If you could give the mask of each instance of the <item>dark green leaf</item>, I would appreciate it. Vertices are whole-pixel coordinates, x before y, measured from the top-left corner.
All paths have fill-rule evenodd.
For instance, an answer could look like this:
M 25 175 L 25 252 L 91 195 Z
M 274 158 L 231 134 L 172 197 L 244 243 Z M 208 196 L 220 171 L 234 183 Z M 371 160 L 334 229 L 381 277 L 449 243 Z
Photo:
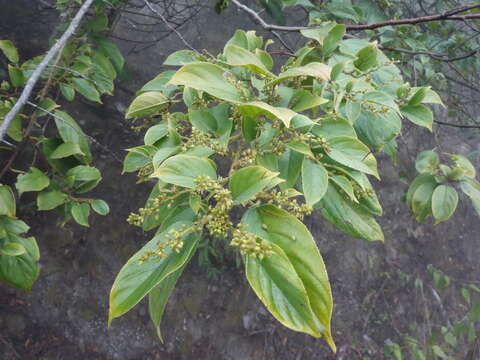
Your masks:
M 302 167 L 302 188 L 305 199 L 308 206 L 312 206 L 322 199 L 326 192 L 327 191 L 329 178 L 328 177 L 328 173 L 325 168 L 321 165 L 309 159 L 304 159 Z
M 176 155 L 164 161 L 162 165 L 156 169 L 152 176 L 160 179 L 165 182 L 189 188 L 196 188 L 195 179 L 200 176 L 205 176 L 213 179 L 217 179 L 215 164 L 208 159 L 186 155 Z
M 88 203 L 82 202 L 83 203 L 74 202 L 72 206 L 70 211 L 73 218 L 77 223 L 83 226 L 88 227 L 89 227 L 88 220 L 90 213 L 90 206 Z
M 6 215 L 12 218 L 14 218 L 16 213 L 16 203 L 14 195 L 10 187 L 6 185 L 0 184 L 0 215 Z
M 183 238 L 184 245 L 178 253 L 167 249 L 167 257 L 162 257 L 152 256 L 142 263 L 140 260 L 145 255 L 147 251 L 153 251 L 155 254 L 158 247 L 158 242 L 167 242 L 168 230 L 157 235 L 151 240 L 140 250 L 130 258 L 120 271 L 116 278 L 111 290 L 110 296 L 109 325 L 113 319 L 126 313 L 132 308 L 147 294 L 167 277 L 179 269 L 186 263 L 190 256 L 196 249 L 200 238 L 200 234 L 189 234 Z M 188 223 L 179 223 L 177 222 L 168 229 L 178 229 L 182 224 L 191 225 Z
M 25 192 L 32 191 L 40 191 L 46 188 L 50 183 L 49 178 L 41 171 L 35 167 L 31 167 L 28 173 L 22 174 L 17 177 L 17 181 L 15 185 L 20 195 Z
M 45 191 L 38 194 L 37 199 L 37 204 L 38 210 L 50 210 L 55 208 L 61 205 L 67 201 L 68 195 L 59 191 L 56 190 L 52 191 Z
M 76 78 L 76 77 L 72 79 L 73 86 L 77 92 L 84 96 L 85 98 L 94 102 L 102 103 L 100 98 L 100 94 L 99 93 L 92 82 L 83 78 Z
M 380 227 L 372 215 L 364 210 L 360 205 L 356 204 L 345 198 L 338 192 L 332 184 L 329 184 L 327 192 L 320 202 L 315 207 L 320 209 L 323 216 L 342 231 L 356 238 L 361 238 L 370 241 L 384 240 L 384 236 Z
M 105 201 L 100 199 L 97 199 L 93 201 L 91 205 L 92 209 L 97 213 L 104 216 L 108 214 L 110 210 L 109 206 Z
M 455 211 L 458 203 L 458 194 L 456 190 L 452 187 L 448 185 L 439 185 L 434 191 L 432 197 L 432 213 L 437 223 L 444 221 L 451 217 Z
M 229 187 L 235 205 L 236 204 L 244 203 L 251 199 L 260 192 L 275 186 L 284 181 L 278 177 L 279 173 L 277 172 L 273 172 L 261 166 L 249 166 L 238 170 L 233 173 L 230 178 Z

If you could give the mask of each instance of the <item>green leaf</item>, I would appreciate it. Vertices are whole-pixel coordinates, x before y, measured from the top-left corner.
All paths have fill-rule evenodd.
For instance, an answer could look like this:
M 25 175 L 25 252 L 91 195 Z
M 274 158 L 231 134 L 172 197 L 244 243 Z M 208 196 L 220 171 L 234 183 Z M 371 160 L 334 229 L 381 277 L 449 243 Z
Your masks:
M 159 179 L 165 182 L 189 188 L 196 188 L 195 179 L 200 176 L 206 176 L 212 179 L 217 179 L 216 168 L 213 162 L 208 159 L 186 155 L 176 155 L 166 160 L 161 166 L 157 168 L 151 176 Z
M 369 103 L 377 105 L 378 110 L 381 111 L 383 107 L 387 107 L 393 111 L 400 112 L 397 104 L 392 96 L 382 91 L 374 91 L 370 91 L 364 94 L 363 99 L 364 101 L 368 101 Z
M 260 192 L 275 186 L 284 181 L 278 177 L 279 173 L 277 172 L 273 172 L 261 166 L 248 166 L 234 172 L 230 177 L 229 186 L 230 191 L 235 204 L 245 203 L 247 201 L 255 197 Z
M 13 87 L 17 88 L 23 86 L 25 81 L 24 75 L 21 69 L 17 67 L 13 66 L 9 64 L 8 67 L 8 71 L 11 83 L 12 83 Z
M 428 90 L 425 95 L 425 96 L 422 101 L 424 103 L 428 103 L 439 104 L 445 107 L 445 106 L 440 97 L 436 92 L 430 89 L 428 89 Z
M 159 244 L 168 241 L 168 234 L 170 229 L 178 229 L 182 224 L 191 225 L 188 223 L 180 223 L 176 222 L 166 231 L 157 235 L 151 240 L 140 250 L 129 259 L 127 263 L 123 266 L 116 278 L 111 290 L 110 295 L 109 317 L 108 322 L 110 324 L 112 320 L 126 313 L 138 303 L 146 295 L 154 288 L 170 275 L 181 268 L 185 264 L 197 247 L 200 239 L 200 234 L 189 234 L 183 238 L 183 246 L 178 253 L 167 249 L 167 257 L 162 257 L 152 256 L 143 262 L 139 261 L 149 251 L 156 253 Z
M 359 205 L 354 203 L 348 199 L 345 199 L 335 188 L 333 184 L 329 184 L 327 192 L 320 202 L 314 207 L 319 209 L 324 217 L 342 231 L 356 238 L 361 238 L 370 241 L 384 241 L 384 236 L 382 230 L 371 214 L 367 212 Z
M 284 262 L 283 255 L 291 264 L 285 263 L 282 267 L 285 271 L 293 275 L 297 275 L 303 285 L 315 319 L 315 330 L 321 333 L 334 352 L 335 346 L 331 334 L 330 325 L 333 304 L 329 280 L 322 258 L 312 236 L 304 224 L 287 212 L 270 205 L 247 210 L 241 222 L 248 226 L 247 230 L 277 246 L 283 251 L 276 251 L 274 257 L 279 256 L 276 261 L 272 257 L 261 260 L 249 259 L 255 266 L 255 270 L 266 275 L 270 274 L 274 276 L 275 272 L 269 273 L 268 267 L 273 266 L 272 270 Z M 276 284 L 273 277 L 274 284 L 280 288 L 288 285 Z M 261 286 L 266 290 L 268 283 Z M 288 270 L 290 264 L 294 269 Z M 261 278 L 256 282 L 262 282 Z
M 349 121 L 343 118 L 339 117 L 333 118 L 329 117 L 327 118 L 321 118 L 317 125 L 312 126 L 311 132 L 317 136 L 321 136 L 328 140 L 332 139 L 336 137 L 347 137 L 356 138 L 357 134 Z
M 337 24 L 330 30 L 328 34 L 323 41 L 323 45 L 322 50 L 324 56 L 326 57 L 330 55 L 338 46 L 340 42 L 341 42 L 346 31 L 346 26 L 343 24 Z
M 464 176 L 472 178 L 475 178 L 476 174 L 476 172 L 475 168 L 468 158 L 464 156 L 457 154 L 451 154 L 450 157 L 455 164 L 455 167 L 458 168 L 462 169 L 463 171 Z
M 333 181 L 332 182 L 336 184 L 338 188 L 344 192 L 349 198 L 351 200 L 356 203 L 358 203 L 359 202 L 354 193 L 354 191 L 353 187 L 351 183 L 347 177 L 342 175 L 333 175 L 329 178 Z
M 401 114 L 413 123 L 419 126 L 425 127 L 431 131 L 432 131 L 433 119 L 433 114 L 431 110 L 424 105 L 409 105 L 400 107 Z
M 65 99 L 72 102 L 75 96 L 75 90 L 70 86 L 66 84 L 61 83 L 59 84 L 60 90 Z
M 171 70 L 162 72 L 153 79 L 145 84 L 137 93 L 137 96 L 144 92 L 151 91 L 158 91 L 162 92 L 165 96 L 170 97 L 177 88 L 177 86 L 173 85 L 166 85 L 177 71 Z
M 346 116 L 351 123 L 355 123 L 355 122 L 358 118 L 360 115 L 362 108 L 360 103 L 359 102 L 347 101 L 345 106 L 345 110 Z
M 0 229 L 5 230 L 3 231 L 7 233 L 20 234 L 27 232 L 29 230 L 29 226 L 24 222 L 20 220 L 13 219 L 5 216 L 0 216 Z
M 99 199 L 95 199 L 91 204 L 92 209 L 97 213 L 103 216 L 107 215 L 110 211 L 109 205 L 103 200 Z
M 458 194 L 456 190 L 452 187 L 448 185 L 441 185 L 436 187 L 433 193 L 432 198 L 432 212 L 437 224 L 438 222 L 444 221 L 451 217 L 455 211 L 458 203 Z
M 299 176 L 301 172 L 304 155 L 295 151 L 288 149 L 278 160 L 279 169 L 281 178 L 286 180 L 285 183 L 281 183 L 280 186 L 283 190 L 294 187 Z
M 0 215 L 6 215 L 9 217 L 14 218 L 16 213 L 16 203 L 14 195 L 10 187 L 6 185 L 0 184 Z
M 68 195 L 59 191 L 55 190 L 53 191 L 45 191 L 38 194 L 37 199 L 37 204 L 38 210 L 51 210 L 65 203 L 68 199 Z
M 46 188 L 50 183 L 49 178 L 41 171 L 35 167 L 31 167 L 28 173 L 22 174 L 17 177 L 17 181 L 15 185 L 20 195 L 25 192 L 34 191 L 40 191 Z
M 22 117 L 18 115 L 14 117 L 7 130 L 7 135 L 19 143 L 23 138 L 22 121 Z M 3 114 L 0 113 L 0 118 Z M 1 124 L 4 121 L 0 121 Z
M 347 1 L 340 1 L 336 2 L 332 2 L 327 4 L 327 10 L 333 15 L 338 18 L 343 19 L 349 19 L 355 22 L 359 22 L 359 16 L 355 9 L 350 2 L 351 1 L 345 2 Z
M 26 252 L 18 256 L 0 256 L 0 280 L 5 282 L 10 285 L 26 292 L 30 292 L 33 284 L 38 277 L 39 271 L 39 267 L 37 263 L 39 259 L 39 250 L 36 242 L 33 237 L 27 238 L 23 238 L 14 234 L 9 234 L 8 237 L 11 242 L 18 243 L 26 249 Z
M 418 188 L 420 186 L 426 183 L 431 183 L 433 187 L 437 185 L 437 183 L 434 176 L 430 174 L 426 173 L 423 173 L 418 176 L 414 179 L 410 185 L 406 194 L 406 202 L 410 208 L 411 206 L 412 208 L 412 201 L 413 195 Z
M 302 141 L 293 140 L 295 141 L 291 141 L 286 144 L 288 148 L 292 150 L 302 154 L 307 155 L 307 157 L 313 158 L 314 156 L 308 144 Z
M 80 203 L 79 202 L 75 202 L 72 206 L 70 211 L 73 218 L 77 223 L 83 226 L 88 227 L 89 227 L 88 220 L 90 213 L 90 206 L 89 204 L 84 202 Z
M 162 123 L 150 127 L 145 134 L 144 139 L 144 143 L 147 145 L 152 145 L 156 142 L 164 137 L 168 134 L 168 124 L 164 123 Z
M 301 172 L 302 174 L 302 188 L 305 199 L 307 205 L 311 207 L 315 204 L 322 199 L 326 192 L 328 187 L 328 173 L 325 168 L 321 165 L 309 159 L 304 159 Z
M 264 8 L 268 14 L 275 22 L 276 23 L 280 25 L 285 25 L 286 21 L 284 13 L 282 7 L 282 0 L 259 0 L 260 3 Z
M 163 339 L 161 333 L 160 324 L 169 298 L 179 278 L 190 261 L 194 254 L 194 251 L 191 251 L 189 256 L 183 265 L 179 268 L 166 277 L 155 287 L 150 291 L 148 295 L 149 305 L 149 314 L 152 321 L 155 327 L 159 338 L 163 343 Z
M 208 134 L 217 131 L 217 122 L 215 118 L 210 109 L 206 108 L 207 109 L 193 110 L 189 110 L 188 116 L 189 120 L 194 127 L 203 132 Z
M 36 109 L 35 114 L 39 117 L 46 116 L 50 114 L 47 112 L 53 112 L 55 109 L 61 107 L 55 101 L 50 98 L 46 98 L 42 99 L 38 105 L 41 108 L 45 110 Z
M 447 355 L 445 353 L 440 346 L 436 345 L 433 345 L 432 348 L 434 354 L 439 357 L 443 359 L 448 359 L 451 358 Z
M 92 58 L 94 66 L 95 72 L 99 72 L 103 75 L 105 75 L 106 79 L 108 79 L 112 81 L 116 78 L 117 74 L 115 68 L 112 64 L 110 60 L 100 52 L 96 51 L 94 53 Z
M 154 155 L 160 150 L 156 147 L 151 145 L 144 145 L 146 146 L 141 146 L 129 149 L 127 149 L 128 153 L 124 160 L 122 173 L 129 172 L 133 172 L 138 170 L 143 167 L 152 162 Z M 165 140 L 169 140 L 168 138 Z
M 357 59 L 353 62 L 356 68 L 363 72 L 368 70 L 377 65 L 377 57 L 378 51 L 376 41 L 375 43 L 371 43 L 358 51 L 356 55 Z
M 271 71 L 274 65 L 273 59 L 272 58 L 270 54 L 264 50 L 259 49 L 255 49 L 255 54 L 261 61 L 264 66 L 267 70 Z
M 97 168 L 89 166 L 80 165 L 70 169 L 67 173 L 67 176 L 72 177 L 73 177 L 75 181 L 82 181 L 80 182 L 87 181 L 96 180 L 101 178 L 101 174 L 99 170 Z
M 330 30 L 336 25 L 335 22 L 331 21 L 329 22 L 324 22 L 318 25 L 321 27 L 311 29 L 307 29 L 303 30 L 300 31 L 303 36 L 317 41 L 320 45 L 322 45 L 324 40 L 328 35 Z
M 202 200 L 200 196 L 196 194 L 190 194 L 189 199 L 189 203 L 190 207 L 195 214 L 199 214 L 198 213 L 202 206 Z
M 379 178 L 377 170 L 377 163 L 375 158 L 369 149 L 363 143 L 356 139 L 350 137 L 342 136 L 340 137 L 336 137 L 328 141 L 331 151 L 326 154 L 331 158 L 341 164 L 351 168 L 374 176 Z
M 50 158 L 53 159 L 59 159 L 74 155 L 85 155 L 80 148 L 79 144 L 78 143 L 70 142 L 66 142 L 58 146 L 52 154 L 50 154 Z
M 409 106 L 413 106 L 421 104 L 423 102 L 430 87 L 420 87 L 409 100 L 408 103 Z
M 268 70 L 260 59 L 260 58 L 251 52 L 241 47 L 234 45 L 229 45 L 225 47 L 224 53 L 228 64 L 234 66 L 240 66 L 248 69 L 257 74 L 266 75 L 270 77 L 274 77 L 274 75 L 268 71 Z
M 196 62 L 200 60 L 200 58 L 199 54 L 191 50 L 179 50 L 169 55 L 164 62 L 163 65 L 177 66 L 181 66 L 192 62 Z
M 71 116 L 66 113 L 62 111 L 57 110 L 54 112 L 55 116 L 54 118 L 56 126 L 63 141 L 66 143 L 70 142 L 78 144 L 81 150 L 86 156 L 78 155 L 78 157 L 81 161 L 85 163 L 89 163 L 92 157 L 89 146 L 89 142 L 87 138 L 75 120 Z
M 22 244 L 13 242 L 9 242 L 4 244 L 4 245 L 0 247 L 0 255 L 9 256 L 18 256 L 23 254 L 27 252 L 25 248 Z
M 115 68 L 117 72 L 121 71 L 124 65 L 124 59 L 117 45 L 110 41 L 104 38 L 98 38 L 95 42 L 98 47 L 98 51 L 99 51 L 104 55 L 110 59 Z
M 78 193 L 83 193 L 95 188 L 102 179 L 100 171 L 95 167 L 79 165 L 75 167 L 68 170 L 66 174 L 67 176 L 72 177 L 75 182 L 75 188 Z
M 154 115 L 166 107 L 170 104 L 170 100 L 161 92 L 155 91 L 148 91 L 150 92 L 145 92 L 136 97 L 131 104 L 128 109 L 125 117 L 127 119 L 139 117 L 144 117 Z
M 257 137 L 257 133 L 258 125 L 256 119 L 252 117 L 244 116 L 243 115 L 241 124 L 242 128 L 242 134 L 246 141 L 252 141 Z
M 226 70 L 217 65 L 201 62 L 193 62 L 185 65 L 177 71 L 168 84 L 180 85 L 187 86 L 197 90 L 203 91 L 213 96 L 223 100 L 230 101 L 235 103 L 243 101 L 243 94 L 233 85 L 227 81 L 227 78 L 232 75 Z
M 271 256 L 259 260 L 250 256 L 246 256 L 245 261 L 246 274 L 248 282 L 256 294 L 274 317 L 285 326 L 296 331 L 303 332 L 315 337 L 320 337 L 320 330 L 315 322 L 315 318 L 304 285 L 298 276 L 290 261 L 280 247 L 272 244 L 273 252 Z
M 286 127 L 290 127 L 290 122 L 292 118 L 298 115 L 296 112 L 284 107 L 275 107 L 268 104 L 264 102 L 258 101 L 253 102 L 245 103 L 238 106 L 239 111 L 249 117 L 255 118 L 259 115 L 266 115 L 271 118 L 276 118 L 282 121 Z
M 87 99 L 94 102 L 102 103 L 100 98 L 100 94 L 99 93 L 92 82 L 83 78 L 79 78 L 75 77 L 72 80 L 73 86 L 78 93 L 79 93 Z
M 310 92 L 306 90 L 298 90 L 292 97 L 289 102 L 289 106 L 293 111 L 298 112 L 305 111 L 323 104 L 329 101 L 328 100 L 316 95 L 314 95 Z
M 362 111 L 359 118 L 355 121 L 355 128 L 359 136 L 362 140 L 373 148 L 383 151 L 388 144 L 396 138 L 400 134 L 402 123 L 401 118 L 395 111 L 389 111 L 385 113 L 374 113 L 370 111 Z
M 269 82 L 266 86 L 272 86 L 277 84 L 290 78 L 295 77 L 303 76 L 312 77 L 322 81 L 330 81 L 330 76 L 331 68 L 327 65 L 322 63 L 316 62 L 311 62 L 306 65 L 302 66 L 296 67 L 291 68 L 280 74 L 278 76 L 275 80 Z
M 478 215 L 480 216 L 480 183 L 474 179 L 466 178 L 462 181 L 460 181 L 460 187 L 463 192 L 469 197 L 472 202 L 472 204 Z
M 108 27 L 108 17 L 102 14 L 103 15 L 97 15 L 95 16 L 87 22 L 86 21 L 85 27 L 90 30 L 94 32 L 100 32 L 106 30 Z
M 429 216 L 432 214 L 432 195 L 437 184 L 433 182 L 428 181 L 418 186 L 414 192 L 411 199 L 411 207 L 412 211 L 415 216 L 417 221 L 421 222 L 425 220 Z
M 416 170 L 420 173 L 429 173 L 434 174 L 438 168 L 440 161 L 438 154 L 434 151 L 430 150 L 431 151 L 423 151 L 418 154 L 415 162 L 415 166 Z
M 19 62 L 19 56 L 17 48 L 15 46 L 12 41 L 8 40 L 0 40 L 0 49 L 4 54 L 10 62 L 15 63 L 15 64 Z

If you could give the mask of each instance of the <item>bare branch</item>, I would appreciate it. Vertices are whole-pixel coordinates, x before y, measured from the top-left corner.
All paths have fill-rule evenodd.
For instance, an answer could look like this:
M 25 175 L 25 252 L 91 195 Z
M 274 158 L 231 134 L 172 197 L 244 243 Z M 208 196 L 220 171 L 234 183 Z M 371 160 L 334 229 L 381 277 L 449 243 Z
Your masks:
M 447 62 L 453 62 L 463 60 L 475 55 L 478 51 L 478 49 L 461 56 L 451 58 L 444 54 L 437 54 L 432 52 L 420 50 L 413 50 L 400 48 L 396 48 L 380 45 L 379 46 L 380 49 L 390 51 L 395 51 L 415 55 L 426 55 L 436 60 Z
M 21 110 L 28 100 L 35 85 L 49 63 L 58 52 L 58 51 L 64 47 L 70 37 L 72 36 L 79 25 L 82 19 L 92 4 L 94 0 L 86 0 L 73 19 L 67 29 L 61 37 L 50 49 L 30 77 L 27 82 L 19 98 L 11 110 L 6 115 L 3 122 L 0 126 L 0 141 L 2 141 L 11 122 Z
M 453 123 L 436 120 L 434 120 L 434 122 L 440 125 L 455 127 L 460 128 L 476 128 L 480 129 L 480 125 L 471 125 L 455 124 Z
M 412 25 L 426 22 L 450 20 L 459 21 L 464 21 L 470 19 L 480 19 L 480 14 L 455 15 L 457 14 L 474 9 L 480 8 L 480 4 L 464 7 L 455 9 L 438 14 L 429 16 L 392 20 L 371 24 L 362 24 L 358 25 L 350 24 L 346 25 L 346 30 L 348 31 L 371 30 L 387 26 L 406 25 Z M 303 30 L 318 28 L 320 26 L 284 26 L 269 24 L 259 16 L 259 14 L 249 7 L 241 3 L 237 0 L 231 0 L 238 8 L 250 15 L 250 17 L 264 29 L 270 31 L 274 30 L 278 31 L 295 32 Z
M 178 30 L 170 24 L 164 16 L 159 12 L 152 7 L 148 0 L 144 0 L 145 3 L 150 10 L 154 13 L 164 22 L 166 26 L 176 34 L 185 45 L 186 47 L 195 52 L 200 53 L 194 47 L 190 45 Z

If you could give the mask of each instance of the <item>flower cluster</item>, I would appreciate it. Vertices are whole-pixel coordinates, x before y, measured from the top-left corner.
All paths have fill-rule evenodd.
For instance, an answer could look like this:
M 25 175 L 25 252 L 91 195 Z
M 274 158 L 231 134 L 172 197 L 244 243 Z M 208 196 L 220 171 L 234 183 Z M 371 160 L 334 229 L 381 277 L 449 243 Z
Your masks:
M 170 189 L 166 189 L 159 195 L 155 198 L 149 201 L 146 207 L 139 209 L 138 214 L 134 213 L 130 213 L 127 219 L 127 222 L 132 225 L 138 226 L 142 226 L 143 223 L 146 216 L 151 215 L 155 213 L 159 210 L 161 205 L 165 202 L 169 202 L 177 197 L 182 194 L 177 192 L 177 187 L 174 186 Z M 171 204 L 170 202 L 167 206 L 167 208 L 170 208 Z
M 278 207 L 282 207 L 290 213 L 300 219 L 303 219 L 304 216 L 311 214 L 312 210 L 313 209 L 304 203 L 298 203 L 297 199 L 292 199 L 287 193 L 279 191 L 274 189 L 269 192 L 265 192 L 257 195 L 257 199 L 263 200 L 270 204 L 276 205 Z
M 358 186 L 354 186 L 354 192 L 355 196 L 359 199 L 366 198 L 374 195 L 374 193 L 373 189 L 369 188 L 362 189 L 362 188 Z
M 192 127 L 191 132 L 187 139 L 187 141 L 182 144 L 182 152 L 185 152 L 192 148 L 199 146 L 208 147 L 215 151 L 218 155 L 227 155 L 227 149 L 223 148 L 219 143 L 217 139 L 211 137 L 207 134 L 201 131 L 194 127 Z
M 205 176 L 200 176 L 195 179 L 196 188 L 195 190 L 200 194 L 207 192 L 213 194 L 213 198 L 215 201 L 215 205 L 209 205 L 207 210 L 208 214 L 207 219 L 206 226 L 210 234 L 215 237 L 227 237 L 229 232 L 233 226 L 231 221 L 229 212 L 233 206 L 233 200 L 230 191 L 222 186 L 219 180 L 213 180 Z
M 166 250 L 169 248 L 173 251 L 178 253 L 183 247 L 183 238 L 196 227 L 194 226 L 188 226 L 184 224 L 178 229 L 174 230 L 170 230 L 166 237 L 166 241 L 157 241 L 157 247 L 155 251 L 151 250 L 147 250 L 139 259 L 139 262 L 142 263 L 153 257 L 164 258 L 168 255 Z
M 233 230 L 233 236 L 230 245 L 239 249 L 242 255 L 247 255 L 255 257 L 261 259 L 271 256 L 273 253 L 271 244 L 269 242 L 259 238 L 255 235 L 246 231 L 240 226 Z

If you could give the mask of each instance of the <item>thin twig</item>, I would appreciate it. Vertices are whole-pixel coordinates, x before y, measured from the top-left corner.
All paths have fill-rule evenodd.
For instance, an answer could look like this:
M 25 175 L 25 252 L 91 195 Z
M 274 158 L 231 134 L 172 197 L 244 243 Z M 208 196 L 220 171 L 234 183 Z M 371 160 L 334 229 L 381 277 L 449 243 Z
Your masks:
M 427 22 L 448 20 L 463 21 L 470 19 L 480 19 L 480 14 L 455 15 L 473 9 L 480 8 L 479 4 L 451 10 L 440 14 L 439 14 L 414 18 L 410 18 L 394 20 L 390 20 L 382 22 L 370 24 L 362 24 L 358 25 L 350 24 L 346 24 L 346 30 L 348 31 L 371 30 L 387 26 L 406 25 L 413 25 Z M 259 16 L 259 14 L 249 7 L 241 3 L 237 0 L 231 0 L 236 6 L 248 14 L 264 29 L 270 31 L 274 30 L 278 31 L 295 32 L 311 29 L 319 28 L 322 25 L 306 26 L 283 26 L 271 24 L 268 23 Z
M 74 33 L 83 17 L 91 6 L 94 0 L 86 0 L 73 19 L 67 29 L 61 37 L 50 49 L 30 77 L 27 82 L 19 98 L 13 107 L 5 117 L 3 122 L 0 126 L 0 141 L 3 139 L 9 126 L 12 121 L 21 110 L 28 100 L 35 85 L 49 63 L 58 52 L 58 51 L 64 47 L 68 40 Z
M 169 23 L 165 17 L 159 12 L 152 7 L 148 0 L 144 0 L 145 3 L 149 9 L 159 17 L 164 22 L 166 26 L 176 34 L 185 45 L 186 47 L 195 52 L 199 53 L 199 51 L 195 49 L 192 45 L 190 45 L 187 41 L 177 29 Z
M 480 128 L 480 125 L 470 125 L 456 124 L 448 122 L 446 122 L 438 120 L 434 120 L 434 122 L 440 125 L 451 126 L 451 127 L 464 128 Z
M 75 131 L 80 135 L 85 137 L 87 138 L 100 147 L 110 154 L 117 162 L 122 163 L 123 163 L 121 159 L 119 159 L 113 151 L 112 151 L 106 146 L 102 144 L 94 138 L 91 136 L 86 134 L 81 130 L 77 129 L 60 117 L 46 109 L 45 109 L 40 106 L 30 102 L 31 101 L 27 101 L 27 104 L 46 113 L 50 115 L 56 119 L 61 121 Z
M 426 55 L 436 60 L 447 62 L 453 62 L 463 60 L 475 55 L 478 51 L 478 49 L 461 56 L 451 58 L 444 54 L 437 54 L 432 52 L 420 50 L 414 50 L 399 48 L 395 48 L 381 45 L 377 46 L 382 50 L 395 51 L 415 55 Z

